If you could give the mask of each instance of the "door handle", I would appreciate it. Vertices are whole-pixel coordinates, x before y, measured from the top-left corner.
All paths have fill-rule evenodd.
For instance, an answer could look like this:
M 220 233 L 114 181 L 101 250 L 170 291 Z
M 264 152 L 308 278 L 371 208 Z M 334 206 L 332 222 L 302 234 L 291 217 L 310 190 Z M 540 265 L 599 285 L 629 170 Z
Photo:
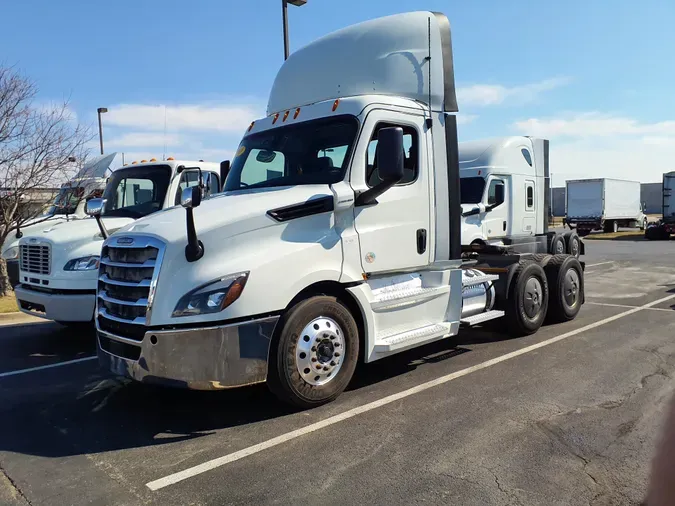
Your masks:
M 427 233 L 426 229 L 418 229 L 416 234 L 417 242 L 417 250 L 418 254 L 422 254 L 426 252 L 427 246 Z
M 503 231 L 506 231 L 507 226 L 507 222 L 505 221 L 503 221 Z

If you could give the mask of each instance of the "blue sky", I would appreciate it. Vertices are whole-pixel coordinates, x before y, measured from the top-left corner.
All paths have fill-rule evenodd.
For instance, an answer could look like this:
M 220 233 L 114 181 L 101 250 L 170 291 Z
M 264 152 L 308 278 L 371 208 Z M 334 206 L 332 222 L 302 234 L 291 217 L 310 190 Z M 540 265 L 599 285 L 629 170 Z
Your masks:
M 289 6 L 291 51 L 333 30 L 374 17 L 410 10 L 434 10 L 446 13 L 451 20 L 461 120 L 460 140 L 514 134 L 542 135 L 551 139 L 551 161 L 555 185 L 563 184 L 566 178 L 610 176 L 656 182 L 664 171 L 675 170 L 675 67 L 673 63 L 675 4 L 672 0 L 609 0 L 545 2 L 530 0 L 429 1 L 377 0 L 309 0 L 303 8 Z M 190 2 L 147 0 L 104 2 L 27 0 L 3 3 L 4 24 L 0 44 L 2 63 L 15 65 L 39 84 L 39 102 L 67 99 L 79 121 L 94 126 L 97 106 L 109 107 L 110 112 L 103 116 L 106 151 L 124 151 L 127 159 L 162 155 L 166 140 L 168 155 L 219 161 L 235 150 L 244 129 L 251 120 L 264 114 L 267 95 L 283 57 L 280 0 L 194 0 Z M 167 131 L 164 135 L 164 109 L 166 105 Z

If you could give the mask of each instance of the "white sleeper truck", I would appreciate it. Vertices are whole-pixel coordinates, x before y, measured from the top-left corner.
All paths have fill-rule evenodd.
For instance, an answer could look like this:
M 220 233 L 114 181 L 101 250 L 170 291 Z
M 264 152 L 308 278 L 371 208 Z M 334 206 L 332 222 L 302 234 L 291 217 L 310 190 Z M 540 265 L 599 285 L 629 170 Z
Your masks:
M 459 144 L 459 160 L 461 184 L 462 222 L 462 244 L 472 246 L 497 245 L 507 248 L 510 252 L 539 254 L 549 252 L 553 254 L 569 253 L 578 258 L 586 249 L 575 230 L 559 234 L 548 230 L 550 200 L 549 140 L 524 136 L 507 137 L 464 142 Z
M 207 195 L 220 191 L 220 166 L 216 163 L 171 160 L 154 161 L 129 165 L 114 171 L 103 194 L 104 204 L 100 198 L 86 204 L 96 201 L 101 205 L 103 215 L 100 221 L 88 217 L 82 220 L 66 222 L 48 223 L 38 229 L 34 227 L 19 240 L 20 258 L 19 284 L 14 289 L 20 311 L 69 325 L 93 322 L 100 253 L 104 237 L 115 230 L 135 222 L 146 216 L 166 208 L 179 204 L 183 189 L 197 185 L 201 173 Z
M 566 181 L 566 222 L 570 227 L 574 225 L 581 236 L 587 235 L 594 230 L 602 230 L 606 232 L 617 232 L 620 227 L 647 229 L 647 218 L 643 212 L 643 206 L 640 200 L 640 182 L 607 178 L 601 179 L 590 179 L 570 180 Z
M 304 408 L 334 400 L 349 384 L 358 361 L 370 362 L 459 333 L 460 328 L 504 317 L 503 327 L 515 335 L 535 333 L 544 322 L 573 320 L 583 303 L 583 265 L 571 255 L 517 255 L 495 246 L 482 251 L 462 251 L 460 194 L 455 91 L 450 25 L 444 14 L 413 12 L 368 21 L 327 35 L 292 54 L 279 70 L 268 101 L 268 116 L 251 123 L 235 153 L 223 193 L 200 203 L 199 191 L 185 190 L 181 208 L 173 208 L 115 232 L 104 243 L 99 274 L 97 319 L 98 355 L 104 368 L 136 380 L 197 389 L 223 389 L 264 382 L 283 400 Z
M 2 247 L 2 257 L 6 260 L 9 278 L 12 286 L 16 286 L 19 281 L 19 239 L 25 235 L 30 235 L 35 232 L 62 221 L 68 221 L 86 218 L 85 205 L 89 199 L 101 196 L 106 184 L 106 176 L 116 153 L 97 157 L 88 163 L 70 180 L 62 185 L 44 214 L 28 221 L 15 228 L 7 237 Z

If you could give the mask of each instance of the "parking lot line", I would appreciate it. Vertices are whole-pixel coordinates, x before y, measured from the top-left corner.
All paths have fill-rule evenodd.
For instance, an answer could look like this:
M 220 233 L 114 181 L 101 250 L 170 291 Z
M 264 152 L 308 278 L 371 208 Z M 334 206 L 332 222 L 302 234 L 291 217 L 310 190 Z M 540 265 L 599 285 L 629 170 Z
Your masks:
M 606 262 L 602 262 L 594 264 L 587 264 L 586 267 L 593 267 L 601 265 L 616 263 L 613 261 L 604 261 Z
M 598 321 L 549 339 L 461 370 L 438 378 L 400 392 L 352 409 L 249 447 L 150 482 L 145 485 L 150 489 L 155 491 L 249 456 L 260 452 L 351 418 L 437 386 L 541 348 L 606 324 L 675 298 L 674 294 L 663 298 Z
M 587 304 L 601 306 L 609 307 L 628 308 L 635 308 L 640 306 L 635 306 L 619 304 L 608 303 L 596 302 L 586 301 L 583 303 Z M 650 308 L 644 308 L 645 310 L 669 312 L 670 313 L 675 314 L 675 310 L 671 309 L 663 308 L 648 307 Z
M 47 369 L 78 363 L 87 361 L 97 359 L 97 356 L 91 356 L 62 362 L 24 369 L 19 370 L 0 373 L 0 378 L 22 374 Z

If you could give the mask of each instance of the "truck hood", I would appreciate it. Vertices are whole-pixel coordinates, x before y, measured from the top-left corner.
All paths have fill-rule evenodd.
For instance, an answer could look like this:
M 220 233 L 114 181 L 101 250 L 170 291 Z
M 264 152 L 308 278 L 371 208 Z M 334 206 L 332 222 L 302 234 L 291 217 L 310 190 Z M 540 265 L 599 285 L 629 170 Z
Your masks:
M 63 221 L 43 223 L 40 228 L 34 227 L 30 234 L 26 234 L 20 239 L 19 244 L 28 244 L 30 239 L 47 239 L 51 244 L 69 247 L 88 242 L 102 241 L 103 239 L 98 226 L 94 218 L 86 218 L 67 222 Z M 104 218 L 103 222 L 110 233 L 111 233 L 135 220 L 128 218 Z
M 200 206 L 193 210 L 196 231 L 200 239 L 215 230 L 220 238 L 233 236 L 280 224 L 265 213 L 270 210 L 291 205 L 301 204 L 309 200 L 328 196 L 333 197 L 328 185 L 301 185 L 303 186 L 265 188 L 231 192 L 215 195 L 203 201 Z M 119 230 L 116 235 L 127 233 L 134 233 L 154 235 L 169 243 L 179 243 L 182 249 L 187 240 L 186 225 L 186 211 L 181 207 L 172 207 L 137 221 Z

